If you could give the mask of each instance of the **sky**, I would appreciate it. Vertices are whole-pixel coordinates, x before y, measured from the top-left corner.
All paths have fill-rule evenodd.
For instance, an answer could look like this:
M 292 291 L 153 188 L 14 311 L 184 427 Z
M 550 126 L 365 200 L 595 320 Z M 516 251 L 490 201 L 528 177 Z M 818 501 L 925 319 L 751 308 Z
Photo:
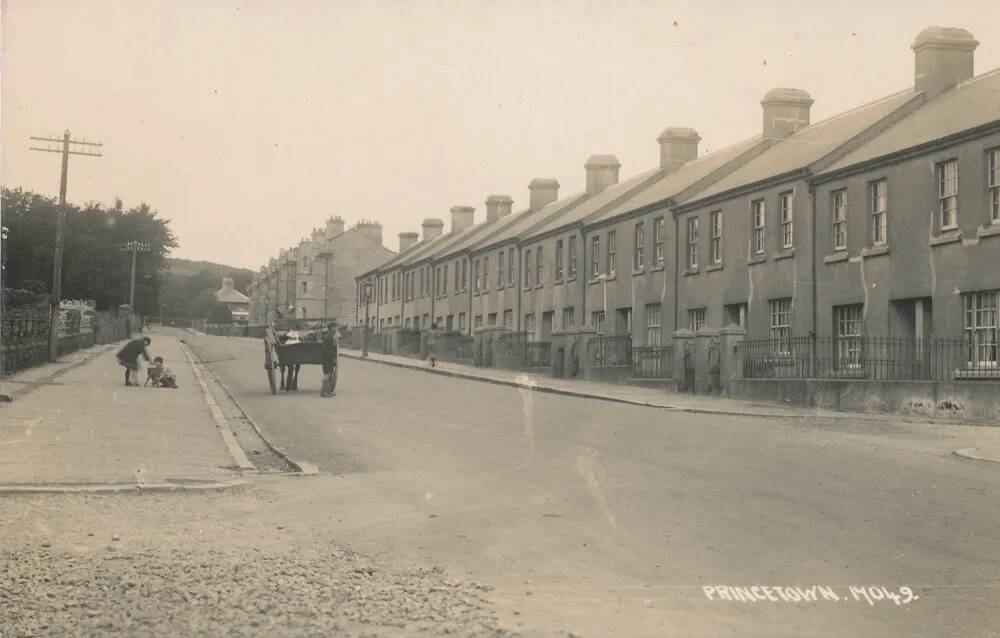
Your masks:
M 399 232 L 418 231 L 424 217 L 439 217 L 449 224 L 451 205 L 474 205 L 477 223 L 485 219 L 485 198 L 493 193 L 513 196 L 516 210 L 526 206 L 531 178 L 556 177 L 563 196 L 584 190 L 584 163 L 591 154 L 612 153 L 622 162 L 622 179 L 658 165 L 657 135 L 669 125 L 697 129 L 703 155 L 760 133 L 760 99 L 772 86 L 803 88 L 813 96 L 813 122 L 913 85 L 913 39 L 929 25 L 965 27 L 977 37 L 976 74 L 1000 67 L 1000 2 L 993 0 L 658 1 L 510 0 L 3 0 L 0 117 L 3 185 L 58 195 L 59 155 L 29 151 L 29 136 L 58 136 L 67 128 L 76 137 L 104 142 L 103 158 L 72 157 L 67 197 L 73 203 L 124 201 L 127 207 L 145 201 L 167 218 L 180 244 L 172 256 L 256 269 L 332 215 L 382 223 L 384 243 L 395 251 Z

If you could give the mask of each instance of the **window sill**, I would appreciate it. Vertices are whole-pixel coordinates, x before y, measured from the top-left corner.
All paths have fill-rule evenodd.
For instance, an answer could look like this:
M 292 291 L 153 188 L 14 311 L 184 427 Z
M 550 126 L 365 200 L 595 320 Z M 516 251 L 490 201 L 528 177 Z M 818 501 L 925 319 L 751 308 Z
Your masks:
M 650 268 L 650 272 L 655 272 L 664 271 L 666 266 L 662 263 L 661 263 Z
M 978 229 L 977 236 L 981 238 L 993 236 L 1000 236 L 1000 222 L 995 222 L 988 226 L 983 226 Z
M 573 283 L 576 281 L 576 277 L 574 276 L 568 278 L 564 281 L 568 284 L 571 283 Z
M 632 275 L 633 277 L 645 274 L 645 268 L 643 267 L 644 268 L 633 269 L 632 271 Z
M 962 233 L 958 230 L 948 230 L 937 236 L 933 237 L 929 240 L 929 245 L 934 246 L 943 245 L 958 242 L 962 240 Z
M 683 274 L 686 276 L 690 276 L 699 274 L 699 268 L 696 267 L 692 268 L 686 268 Z
M 790 258 L 794 257 L 795 253 L 795 248 L 794 247 L 790 248 L 786 248 L 781 251 L 776 253 L 774 257 L 774 261 Z
M 757 264 L 764 263 L 768 260 L 766 254 L 761 254 L 759 255 L 754 255 L 748 258 L 748 265 L 752 265 Z
M 534 289 L 541 289 L 544 287 L 544 283 L 538 283 L 533 286 Z
M 827 264 L 847 261 L 849 258 L 849 252 L 846 250 L 840 250 L 832 254 L 826 255 L 822 261 Z
M 561 279 L 560 279 L 553 281 L 553 286 L 558 286 L 563 284 L 564 282 L 565 284 L 565 280 Z
M 724 263 L 718 263 L 714 264 L 706 265 L 705 271 L 708 272 L 720 271 L 723 270 Z
M 866 247 L 861 250 L 861 256 L 864 258 L 874 257 L 884 255 L 888 255 L 890 251 L 890 248 L 888 244 L 881 244 L 869 247 Z

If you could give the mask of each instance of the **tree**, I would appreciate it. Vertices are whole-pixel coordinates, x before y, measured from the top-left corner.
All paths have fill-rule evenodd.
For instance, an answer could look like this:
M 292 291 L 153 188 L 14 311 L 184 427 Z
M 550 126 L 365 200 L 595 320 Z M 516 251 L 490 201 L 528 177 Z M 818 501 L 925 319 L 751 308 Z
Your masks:
M 157 212 L 144 203 L 126 210 L 119 199 L 110 209 L 91 202 L 83 208 L 70 204 L 66 205 L 67 224 L 64 244 L 62 294 L 64 298 L 95 299 L 99 308 L 115 307 L 129 300 L 131 256 L 119 249 L 126 241 L 135 240 L 149 244 L 150 252 L 138 254 L 135 295 L 137 312 L 154 315 L 159 309 L 158 297 L 169 251 L 178 244 L 170 229 L 168 220 L 159 218 Z M 16 288 L 35 288 L 43 281 L 45 291 L 51 291 L 55 228 L 58 206 L 54 199 L 28 191 L 3 188 L 1 204 L 5 225 L 11 229 L 7 243 L 7 285 Z
M 207 317 L 213 305 L 217 303 L 215 295 L 216 290 L 214 287 L 205 289 L 198 294 L 188 307 L 187 315 L 192 318 L 202 319 Z
M 217 302 L 211 306 L 209 311 L 208 322 L 212 324 L 233 324 L 233 318 L 230 307 L 225 304 Z

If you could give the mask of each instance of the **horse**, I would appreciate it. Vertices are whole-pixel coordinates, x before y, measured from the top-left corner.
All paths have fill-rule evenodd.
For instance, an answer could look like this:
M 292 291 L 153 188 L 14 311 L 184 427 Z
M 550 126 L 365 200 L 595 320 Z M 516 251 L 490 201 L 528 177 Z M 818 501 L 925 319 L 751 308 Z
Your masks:
M 279 363 L 280 379 L 280 389 L 287 391 L 298 391 L 298 375 L 302 364 L 283 364 Z M 292 331 L 279 337 L 279 343 L 283 345 L 296 343 L 300 342 L 297 332 Z

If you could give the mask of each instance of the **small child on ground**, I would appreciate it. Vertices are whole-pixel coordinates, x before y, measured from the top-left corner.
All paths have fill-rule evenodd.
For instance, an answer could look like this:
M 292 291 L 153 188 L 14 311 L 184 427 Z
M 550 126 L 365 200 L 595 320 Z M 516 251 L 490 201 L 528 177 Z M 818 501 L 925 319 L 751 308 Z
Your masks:
M 152 384 L 154 387 L 177 388 L 176 378 L 173 372 L 165 366 L 163 357 L 159 356 L 154 358 L 153 363 L 154 365 L 148 369 L 147 376 L 146 385 Z

